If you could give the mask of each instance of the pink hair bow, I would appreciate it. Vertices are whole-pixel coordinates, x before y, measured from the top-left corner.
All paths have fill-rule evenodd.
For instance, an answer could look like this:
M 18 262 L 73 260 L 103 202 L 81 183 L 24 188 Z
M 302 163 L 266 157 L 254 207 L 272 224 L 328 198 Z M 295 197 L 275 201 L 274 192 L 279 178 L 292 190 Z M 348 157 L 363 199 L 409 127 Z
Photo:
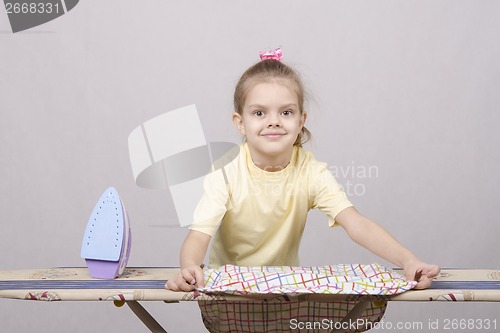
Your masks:
M 281 48 L 276 48 L 275 50 L 271 50 L 266 52 L 260 52 L 260 59 L 263 60 L 270 60 L 268 59 L 275 60 L 281 60 L 283 56 Z

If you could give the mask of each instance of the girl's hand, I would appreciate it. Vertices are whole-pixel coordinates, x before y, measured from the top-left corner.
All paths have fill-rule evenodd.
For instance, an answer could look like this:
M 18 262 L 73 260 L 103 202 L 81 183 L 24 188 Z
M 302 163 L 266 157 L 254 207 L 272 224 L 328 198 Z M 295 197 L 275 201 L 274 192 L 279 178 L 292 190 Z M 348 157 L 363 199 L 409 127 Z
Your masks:
M 197 287 L 202 288 L 204 287 L 204 276 L 202 268 L 198 265 L 191 265 L 181 269 L 180 273 L 178 275 L 175 279 L 168 280 L 165 286 L 166 289 L 174 291 L 183 291 L 187 292 L 192 291 Z
M 416 261 L 406 264 L 404 268 L 405 273 L 407 281 L 417 281 L 418 283 L 414 289 L 425 289 L 429 287 L 432 283 L 433 279 L 438 275 L 441 269 L 438 265 L 430 264 L 425 263 L 421 261 Z

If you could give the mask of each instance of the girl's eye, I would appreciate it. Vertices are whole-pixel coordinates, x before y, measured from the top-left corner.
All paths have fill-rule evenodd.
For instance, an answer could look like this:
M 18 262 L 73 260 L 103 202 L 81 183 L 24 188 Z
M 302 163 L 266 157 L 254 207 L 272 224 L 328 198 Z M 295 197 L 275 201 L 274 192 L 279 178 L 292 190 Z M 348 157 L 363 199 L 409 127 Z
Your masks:
M 292 115 L 292 110 L 286 110 L 281 113 L 285 116 L 289 116 Z
M 255 115 L 259 117 L 263 116 L 264 114 L 264 112 L 259 110 L 258 110 L 254 112 L 254 116 Z

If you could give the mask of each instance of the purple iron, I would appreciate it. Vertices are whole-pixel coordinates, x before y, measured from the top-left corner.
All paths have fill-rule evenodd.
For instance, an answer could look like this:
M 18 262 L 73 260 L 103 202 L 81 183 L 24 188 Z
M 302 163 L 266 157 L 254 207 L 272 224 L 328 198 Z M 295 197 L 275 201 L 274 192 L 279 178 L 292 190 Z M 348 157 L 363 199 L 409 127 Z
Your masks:
M 115 188 L 110 187 L 103 193 L 95 206 L 87 224 L 82 244 L 81 257 L 85 258 L 91 277 L 95 278 L 110 279 L 114 279 L 124 272 L 123 271 L 127 264 L 131 247 L 131 235 L 129 219 L 124 206 Z

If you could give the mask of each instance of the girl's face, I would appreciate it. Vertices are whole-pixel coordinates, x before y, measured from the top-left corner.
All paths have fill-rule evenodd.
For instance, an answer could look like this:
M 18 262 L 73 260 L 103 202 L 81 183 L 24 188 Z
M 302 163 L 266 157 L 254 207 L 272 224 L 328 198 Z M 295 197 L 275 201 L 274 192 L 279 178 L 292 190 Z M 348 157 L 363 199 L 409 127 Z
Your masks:
M 263 169 L 275 167 L 278 165 L 265 165 L 271 161 L 273 163 L 277 162 L 288 163 L 293 149 L 293 145 L 305 122 L 306 118 L 306 113 L 300 111 L 298 98 L 296 93 L 284 84 L 273 82 L 271 83 L 260 83 L 251 88 L 247 94 L 241 115 L 236 112 L 233 116 L 233 120 L 235 125 L 246 138 L 254 163 Z

